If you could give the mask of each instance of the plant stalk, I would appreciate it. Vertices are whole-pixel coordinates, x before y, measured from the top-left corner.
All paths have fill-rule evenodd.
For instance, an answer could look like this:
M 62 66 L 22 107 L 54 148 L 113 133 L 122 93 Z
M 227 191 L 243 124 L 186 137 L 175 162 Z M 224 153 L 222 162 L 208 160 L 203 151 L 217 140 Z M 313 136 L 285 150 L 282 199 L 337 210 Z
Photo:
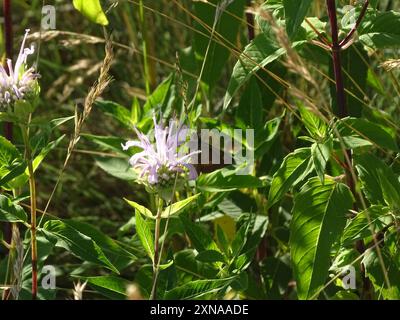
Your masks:
M 6 59 L 12 58 L 13 52 L 13 38 L 12 21 L 11 0 L 3 0 L 3 5 L 4 27 L 4 35 L 5 49 Z M 13 139 L 13 124 L 9 122 L 4 122 L 4 135 L 7 140 L 12 141 Z M 4 238 L 7 243 L 11 243 L 12 235 L 12 223 L 4 223 Z M 3 293 L 3 299 L 7 298 L 9 294 L 9 290 L 7 288 Z M 9 251 L 8 263 L 10 264 L 12 252 L 11 248 Z M 3 66 L 7 72 L 8 68 L 6 61 Z M 7 270 L 5 281 L 9 280 L 8 279 L 8 267 Z
M 251 12 L 246 12 L 246 19 L 247 23 L 248 35 L 249 41 L 252 41 L 255 37 L 255 30 L 254 25 L 255 21 L 254 18 L 254 14 Z M 247 6 L 251 7 L 252 5 L 252 0 L 247 0 Z
M 13 50 L 13 40 L 12 23 L 11 0 L 3 0 L 4 29 L 4 35 L 5 47 L 6 59 L 12 58 Z M 7 140 L 12 141 L 13 137 L 13 125 L 9 122 L 4 122 L 4 135 Z M 4 229 L 4 235 L 7 242 L 11 242 L 11 235 L 12 223 L 6 223 Z M 8 68 L 6 61 L 3 66 L 7 72 Z
M 345 90 L 341 60 L 341 52 L 351 39 L 357 28 L 365 15 L 369 2 L 368 0 L 366 2 L 356 25 L 342 42 L 339 41 L 339 32 L 337 20 L 336 4 L 335 0 L 326 0 L 327 7 L 331 29 L 332 44 L 331 45 L 333 65 L 335 78 L 338 111 L 339 119 L 349 116 L 345 92 Z M 362 278 L 363 282 L 363 293 L 367 300 L 371 298 L 370 292 L 371 284 L 365 273 L 365 269 L 363 265 L 361 265 Z M 356 182 L 353 178 L 351 170 L 353 170 L 346 165 L 345 170 L 347 184 L 353 194 L 356 194 L 355 184 Z M 356 243 L 356 248 L 361 254 L 365 252 L 365 247 L 364 242 L 361 240 Z M 352 155 L 351 150 L 345 150 L 345 156 L 350 167 L 352 164 Z M 357 211 L 357 207 L 353 208 Z
M 149 96 L 151 93 L 152 88 L 153 84 L 152 77 L 152 72 L 148 56 L 149 52 L 148 41 L 148 32 L 147 27 L 146 18 L 144 14 L 144 7 L 143 0 L 139 0 L 139 15 L 141 26 L 142 39 L 143 55 L 144 70 L 146 94 Z
M 336 88 L 338 111 L 339 111 L 338 116 L 341 118 L 348 116 L 348 112 L 346 100 L 342 68 L 341 61 L 341 47 L 339 41 L 339 33 L 337 19 L 336 9 L 336 5 L 335 0 L 327 0 L 327 5 L 330 24 L 331 28 L 332 44 L 331 46 L 332 50 L 332 55 L 334 72 L 335 76 Z
M 154 249 L 153 270 L 153 280 L 152 289 L 151 291 L 150 300 L 155 300 L 157 297 L 157 283 L 159 271 L 160 259 L 160 250 L 159 241 L 160 237 L 161 217 L 163 210 L 163 201 L 161 197 L 160 196 L 158 203 L 158 207 L 157 211 L 155 227 L 154 244 Z
M 13 54 L 13 42 L 12 19 L 11 4 L 11 0 L 3 0 L 4 27 L 5 35 L 5 43 L 6 59 L 11 59 Z M 10 141 L 12 140 L 13 136 L 13 127 L 12 123 L 8 122 L 7 121 L 4 125 L 4 129 L 5 137 Z M 7 63 L 5 63 L 5 67 L 7 71 Z
M 31 255 L 32 277 L 32 300 L 36 300 L 37 296 L 38 287 L 38 283 L 37 252 L 37 242 L 36 229 L 37 221 L 36 198 L 36 184 L 34 175 L 33 162 L 31 150 L 29 140 L 29 129 L 23 126 L 21 129 L 24 142 L 25 146 L 25 150 L 26 158 L 28 164 L 29 180 L 30 195 L 31 223 Z

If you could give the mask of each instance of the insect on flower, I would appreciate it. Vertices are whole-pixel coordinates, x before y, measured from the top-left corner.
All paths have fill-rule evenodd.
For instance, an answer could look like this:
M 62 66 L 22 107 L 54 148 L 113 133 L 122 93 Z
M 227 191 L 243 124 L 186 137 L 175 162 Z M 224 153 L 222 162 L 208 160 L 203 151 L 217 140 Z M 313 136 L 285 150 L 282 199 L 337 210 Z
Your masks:
M 30 30 L 27 29 L 22 42 L 19 54 L 14 66 L 11 59 L 7 59 L 7 69 L 0 65 L 0 107 L 3 109 L 13 105 L 16 101 L 25 100 L 30 93 L 34 92 L 37 87 L 37 79 L 39 76 L 33 67 L 27 68 L 27 57 L 35 52 L 32 44 L 30 48 L 25 48 L 25 43 Z
M 130 158 L 129 163 L 134 169 L 138 171 L 140 181 L 153 190 L 158 191 L 172 189 L 175 183 L 175 179 L 177 176 L 177 187 L 181 186 L 187 180 L 196 180 L 197 174 L 195 167 L 190 163 L 192 156 L 200 152 L 198 151 L 187 153 L 182 152 L 186 147 L 189 129 L 180 123 L 175 119 L 170 119 L 169 126 L 163 127 L 162 123 L 158 124 L 155 117 L 153 117 L 154 123 L 154 134 L 155 144 L 151 143 L 149 137 L 144 134 L 136 128 L 134 128 L 139 140 L 129 141 L 124 145 L 122 145 L 123 149 L 127 150 L 132 147 L 137 147 L 143 150 L 135 154 Z

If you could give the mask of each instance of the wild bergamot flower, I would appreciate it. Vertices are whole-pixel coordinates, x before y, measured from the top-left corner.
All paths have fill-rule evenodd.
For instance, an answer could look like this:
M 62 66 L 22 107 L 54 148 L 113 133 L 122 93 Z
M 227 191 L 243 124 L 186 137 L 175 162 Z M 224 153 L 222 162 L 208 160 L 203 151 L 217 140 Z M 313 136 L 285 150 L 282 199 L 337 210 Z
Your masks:
M 14 66 L 11 59 L 7 59 L 7 72 L 4 67 L 0 65 L 0 107 L 3 109 L 13 105 L 16 101 L 28 99 L 29 94 L 34 92 L 37 87 L 37 81 L 38 75 L 33 67 L 28 68 L 26 64 L 27 62 L 27 57 L 33 53 L 34 49 L 33 45 L 29 48 L 25 48 L 25 44 L 29 31 L 27 29 L 23 39 L 18 57 Z
M 160 123 L 159 125 L 154 116 L 154 143 L 150 143 L 150 138 L 135 128 L 139 140 L 129 141 L 122 146 L 125 151 L 132 147 L 137 147 L 143 150 L 135 154 L 131 157 L 129 161 L 131 165 L 139 174 L 139 180 L 152 190 L 157 192 L 169 190 L 170 192 L 175 184 L 175 179 L 177 176 L 177 187 L 181 186 L 187 180 L 192 180 L 196 179 L 197 175 L 195 168 L 190 162 L 191 158 L 197 151 L 183 155 L 182 148 L 186 147 L 189 129 L 174 119 L 169 122 L 169 126 L 165 127 Z

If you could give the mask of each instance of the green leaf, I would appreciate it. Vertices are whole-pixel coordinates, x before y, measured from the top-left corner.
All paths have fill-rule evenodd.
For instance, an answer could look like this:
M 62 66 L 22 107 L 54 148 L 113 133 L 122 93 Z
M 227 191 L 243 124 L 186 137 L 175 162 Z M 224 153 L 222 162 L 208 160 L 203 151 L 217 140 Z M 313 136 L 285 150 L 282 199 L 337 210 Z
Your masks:
M 169 206 L 164 209 L 161 216 L 163 218 L 167 218 L 170 216 L 176 215 L 184 210 L 195 200 L 199 197 L 200 193 L 199 193 L 195 195 L 187 198 L 178 202 L 176 202 Z
M 83 222 L 70 219 L 68 220 L 62 220 L 65 224 L 70 226 L 85 235 L 89 237 L 100 247 L 107 257 L 112 264 L 119 270 L 124 268 L 137 259 L 134 255 L 120 246 L 117 242 L 94 227 L 90 224 Z
M 333 244 L 341 235 L 346 223 L 346 213 L 352 208 L 353 198 L 351 192 L 345 184 L 338 183 L 331 179 L 326 179 L 323 186 L 318 178 L 312 178 L 302 189 L 300 193 L 296 196 L 293 211 L 293 217 L 290 228 L 290 240 L 291 254 L 297 286 L 297 292 L 299 299 L 309 299 L 313 297 L 324 284 L 328 275 L 328 271 L 330 264 L 330 252 Z
M 194 251 L 196 250 L 186 249 L 176 253 L 174 259 L 174 264 L 177 270 L 183 273 L 187 276 L 191 276 L 197 278 L 215 278 L 218 272 L 218 270 L 214 268 L 213 264 L 207 263 L 202 262 L 197 259 L 198 254 Z
M 0 221 L 7 222 L 27 222 L 28 218 L 26 213 L 22 207 L 12 202 L 9 198 L 4 195 L 0 195 Z
M 184 228 L 192 243 L 194 248 L 200 252 L 208 250 L 214 250 L 219 251 L 219 249 L 209 233 L 206 233 L 198 224 L 194 223 L 188 218 L 182 215 L 179 215 L 181 220 Z
M 341 274 L 351 265 L 360 257 L 360 253 L 354 248 L 354 242 L 353 245 L 351 249 L 348 249 L 342 246 L 337 252 L 337 253 L 334 259 L 330 268 L 329 269 L 330 272 L 336 274 Z
M 287 290 L 289 282 L 292 280 L 292 272 L 289 261 L 286 261 L 285 257 L 281 258 L 276 258 L 271 256 L 266 258 L 262 263 L 261 268 L 261 273 L 265 283 L 268 298 L 276 300 L 281 299 L 282 296 Z
M 331 300 L 360 300 L 360 299 L 355 293 L 347 291 L 342 290 L 337 292 L 336 292 L 334 296 L 328 299 Z
M 46 222 L 42 230 L 46 237 L 57 240 L 57 246 L 65 249 L 84 261 L 91 262 L 105 267 L 118 274 L 119 272 L 113 264 L 108 259 L 102 250 L 93 239 L 60 220 L 51 220 Z
M 393 300 L 400 300 L 400 271 L 398 267 L 393 259 L 384 247 L 381 251 L 384 268 L 386 270 L 388 279 L 391 286 L 390 288 L 387 287 L 387 283 L 384 276 L 381 262 L 376 252 L 376 250 L 372 249 L 367 250 L 363 259 L 362 262 L 364 264 L 366 273 L 368 277 L 371 281 L 377 293 L 378 297 L 382 295 L 384 299 Z
M 299 106 L 299 110 L 301 115 L 302 121 L 310 135 L 316 140 L 320 140 L 325 138 L 327 133 L 328 128 L 325 122 L 318 116 L 310 110 L 305 107 L 301 106 Z
M 198 280 L 189 282 L 184 284 L 169 291 L 165 293 L 164 299 L 169 300 L 188 300 L 204 298 L 204 296 L 208 295 L 211 297 L 218 295 L 218 293 L 223 296 L 223 290 L 229 286 L 233 282 L 236 277 L 231 277 L 224 279 L 218 279 Z
M 153 110 L 160 110 L 163 112 L 165 111 L 168 100 L 168 98 L 171 92 L 171 87 L 173 83 L 175 78 L 173 74 L 170 75 L 160 84 L 148 98 L 143 108 L 143 110 L 147 113 L 151 112 Z M 168 116 L 166 115 L 164 114 L 164 116 Z M 151 122 L 151 117 L 150 120 Z
M 58 118 L 50 120 L 50 130 L 53 130 L 58 127 L 62 125 L 67 122 L 72 120 L 75 119 L 75 116 L 70 116 L 66 117 Z
M 95 102 L 95 106 L 118 121 L 120 123 L 129 129 L 132 129 L 136 122 L 135 122 L 129 109 L 119 104 L 112 101 L 107 101 L 99 100 Z
M 285 12 L 286 29 L 290 39 L 292 39 L 297 35 L 302 24 L 312 3 L 312 0 L 283 0 Z
M 379 125 L 364 119 L 358 118 L 354 118 L 351 117 L 340 120 L 338 124 L 338 128 L 339 134 L 343 137 L 353 136 L 361 138 L 369 141 L 375 145 L 385 150 L 399 151 L 398 146 L 395 138 L 390 135 L 386 130 Z
M 212 263 L 215 262 L 225 262 L 225 258 L 224 257 L 219 251 L 213 250 L 206 250 L 201 252 L 196 256 L 197 261 L 206 262 Z
M 167 263 L 161 264 L 159 266 L 159 270 L 165 270 L 172 266 L 174 263 L 174 261 L 172 260 L 168 261 Z
M 21 155 L 15 146 L 8 140 L 2 136 L 0 136 L 0 167 L 6 166 L 10 166 L 13 162 L 15 160 L 21 158 Z
M 379 174 L 379 179 L 380 185 L 382 189 L 383 199 L 384 197 L 385 202 L 390 208 L 394 210 L 394 212 L 398 212 L 400 208 L 400 198 L 399 189 L 400 185 L 399 180 L 391 181 L 389 181 L 387 176 L 383 173 L 385 172 L 380 171 Z
M 373 204 L 380 204 L 384 205 L 387 203 L 396 206 L 396 202 L 393 203 L 388 197 L 390 192 L 393 193 L 397 193 L 397 190 L 400 190 L 400 183 L 397 177 L 394 173 L 393 170 L 380 159 L 372 154 L 366 153 L 359 155 L 355 154 L 354 157 L 355 166 L 358 173 L 362 188 L 363 191 L 368 200 Z
M 109 136 L 103 136 L 87 134 L 81 134 L 81 136 L 94 143 L 101 147 L 102 147 L 103 150 L 106 150 L 114 152 L 124 157 L 126 157 L 126 151 L 123 151 L 122 146 L 121 146 L 126 140 L 119 138 L 121 137 Z
M 348 108 L 349 115 L 355 117 L 361 117 L 363 109 L 366 108 L 364 100 L 365 96 L 370 59 L 368 53 L 360 43 L 356 43 L 347 49 L 342 51 L 341 58 L 341 64 L 343 71 L 343 83 L 346 91 L 345 93 L 345 97 Z M 332 107 L 335 114 L 339 114 L 339 109 L 337 102 L 336 86 L 334 82 L 330 82 L 330 86 L 332 102 Z M 334 78 L 334 72 L 333 63 L 330 63 L 330 69 L 329 71 L 330 77 Z
M 236 92 L 250 79 L 253 74 L 270 63 L 276 60 L 285 54 L 285 50 L 274 45 L 272 41 L 263 34 L 259 34 L 245 49 L 234 67 L 233 71 L 224 100 L 224 109 L 227 109 L 231 102 Z
M 147 223 L 142 217 L 138 210 L 137 209 L 135 214 L 136 222 L 136 229 L 137 233 L 146 252 L 151 259 L 152 260 L 154 260 L 154 247 L 153 236 L 150 229 L 149 225 Z
M 20 176 L 25 174 L 27 166 L 26 162 L 24 161 L 20 163 L 16 162 L 12 165 L 6 168 L 5 167 L 1 168 L 0 167 L 0 172 L 2 177 L 0 180 L 0 186 L 2 186 L 5 188 L 9 187 L 10 189 L 14 186 L 13 182 L 10 187 L 10 185 L 5 185 L 9 182 L 12 181 L 16 178 Z M 25 180 L 24 179 L 23 184 L 27 181 Z
M 124 198 L 125 201 L 132 207 L 140 213 L 145 216 L 154 219 L 155 217 L 150 210 L 143 206 L 135 202 Z
M 38 155 L 34 158 L 33 163 L 33 168 L 34 172 L 38 169 L 40 165 L 49 153 L 57 147 L 61 142 L 64 139 L 65 135 L 61 135 L 58 139 L 47 144 L 42 148 L 41 149 Z M 28 182 L 29 178 L 29 171 L 25 164 L 25 169 L 24 173 L 9 182 L 9 186 L 14 189 L 21 187 Z
M 390 209 L 386 207 L 374 205 L 357 214 L 357 216 L 351 220 L 345 228 L 341 241 L 344 246 L 351 245 L 355 243 L 358 240 L 371 236 L 371 229 L 375 234 L 391 223 L 392 219 L 390 213 Z
M 89 286 L 93 288 L 105 297 L 116 300 L 121 300 L 126 299 L 126 294 L 127 288 L 130 283 L 128 280 L 119 277 L 111 276 L 107 276 L 85 277 L 79 276 L 79 278 L 83 280 L 88 282 Z
M 279 135 L 279 128 L 283 118 L 284 112 L 281 116 L 277 117 L 266 122 L 264 126 L 261 130 L 257 130 L 255 140 L 256 143 L 255 158 L 260 158 L 268 152 L 271 148 Z
M 132 181 L 138 178 L 138 176 L 134 169 L 131 167 L 127 158 L 105 157 L 96 156 L 94 158 L 97 165 L 103 170 L 112 176 L 122 180 Z
M 265 32 L 256 36 L 245 48 L 234 67 L 231 78 L 229 82 L 227 91 L 224 98 L 223 108 L 226 110 L 231 103 L 234 96 L 239 90 L 251 77 L 253 75 L 260 70 L 264 71 L 265 67 L 286 54 L 286 50 L 277 43 L 274 40 L 269 34 L 270 32 L 263 30 Z M 313 30 L 309 30 L 310 28 L 307 24 L 303 23 L 303 31 L 296 37 L 291 46 L 294 49 L 299 49 L 310 40 L 315 39 L 317 36 Z M 325 24 L 320 22 L 317 26 L 324 28 Z M 315 25 L 316 20 L 311 22 Z
M 196 181 L 197 188 L 203 191 L 214 192 L 221 192 L 232 191 L 237 189 L 248 188 L 259 188 L 263 186 L 262 182 L 259 178 L 249 175 L 236 175 L 234 170 L 230 170 L 220 169 L 222 170 L 217 170 L 209 174 L 204 174 L 200 175 Z
M 41 163 L 49 153 L 57 147 L 65 137 L 65 133 L 55 140 L 49 143 L 43 148 L 40 151 L 38 155 L 34 158 L 33 163 L 33 168 L 35 172 L 39 166 Z M 27 172 L 28 174 L 28 169 Z
M 214 39 L 210 43 L 210 31 L 214 24 L 216 17 L 216 9 L 222 15 L 217 17 L 217 21 L 215 30 L 218 34 L 218 37 L 222 37 L 225 43 L 235 43 L 240 26 L 236 18 L 242 16 L 246 2 L 245 0 L 238 0 L 232 1 L 226 6 L 222 12 L 217 6 L 224 3 L 222 0 L 211 0 L 207 3 L 199 1 L 194 2 L 194 10 L 197 18 L 194 22 L 194 27 L 198 32 L 194 32 L 194 44 L 195 54 L 199 70 L 203 63 L 208 50 L 207 59 L 203 71 L 202 82 L 206 83 L 210 89 L 213 89 L 216 83 L 219 79 L 230 56 L 232 51 L 224 45 Z
M 369 140 L 366 140 L 356 136 L 342 136 L 341 138 L 344 144 L 347 149 L 355 149 L 364 147 L 373 146 L 373 142 L 372 144 Z M 340 145 L 336 144 L 335 145 L 335 149 L 340 149 L 341 147 Z
M 238 256 L 242 251 L 246 243 L 248 233 L 251 228 L 253 223 L 254 223 L 255 215 L 251 215 L 248 219 L 243 222 L 243 223 L 237 231 L 231 245 L 232 255 L 234 256 Z
M 400 47 L 400 13 L 393 11 L 389 11 L 387 12 L 382 12 L 375 14 L 370 14 L 366 16 L 358 31 L 359 35 L 359 40 L 365 45 L 371 48 L 375 49 L 379 49 L 393 47 Z
M 98 24 L 106 26 L 109 23 L 107 18 L 103 11 L 99 0 L 73 0 L 73 4 L 75 8 L 91 21 Z
M 296 150 L 285 158 L 281 166 L 278 170 L 274 175 L 268 197 L 268 208 L 272 207 L 275 204 L 294 186 L 306 178 L 308 174 L 312 171 L 311 152 L 311 148 L 301 148 Z
M 329 140 L 323 143 L 314 143 L 311 147 L 312 160 L 316 171 L 321 182 L 322 183 L 324 182 L 325 172 L 326 166 L 330 158 L 330 156 L 333 146 L 332 139 L 327 139 Z
M 261 92 L 259 86 L 255 77 L 252 77 L 249 81 L 244 92 L 243 93 L 236 113 L 236 117 L 248 128 L 258 129 L 262 125 L 263 121 L 263 108 L 262 97 Z
M 229 250 L 229 241 L 223 230 L 218 223 L 216 226 L 216 231 L 217 241 L 219 245 L 222 249 L 225 254 L 227 254 Z

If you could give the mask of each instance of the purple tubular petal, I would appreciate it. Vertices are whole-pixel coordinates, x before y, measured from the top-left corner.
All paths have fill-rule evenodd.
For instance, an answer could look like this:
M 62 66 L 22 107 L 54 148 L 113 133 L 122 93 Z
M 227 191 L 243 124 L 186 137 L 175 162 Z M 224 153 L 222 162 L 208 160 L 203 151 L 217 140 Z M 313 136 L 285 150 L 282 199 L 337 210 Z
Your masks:
M 123 144 L 121 144 L 123 150 L 125 151 L 132 147 L 138 147 L 144 149 L 145 149 L 140 142 L 136 141 L 127 141 L 125 145 Z
M 183 163 L 181 164 L 189 170 L 189 177 L 188 175 L 189 180 L 194 180 L 196 179 L 198 175 L 196 170 L 194 166 L 191 164 L 185 163 Z

